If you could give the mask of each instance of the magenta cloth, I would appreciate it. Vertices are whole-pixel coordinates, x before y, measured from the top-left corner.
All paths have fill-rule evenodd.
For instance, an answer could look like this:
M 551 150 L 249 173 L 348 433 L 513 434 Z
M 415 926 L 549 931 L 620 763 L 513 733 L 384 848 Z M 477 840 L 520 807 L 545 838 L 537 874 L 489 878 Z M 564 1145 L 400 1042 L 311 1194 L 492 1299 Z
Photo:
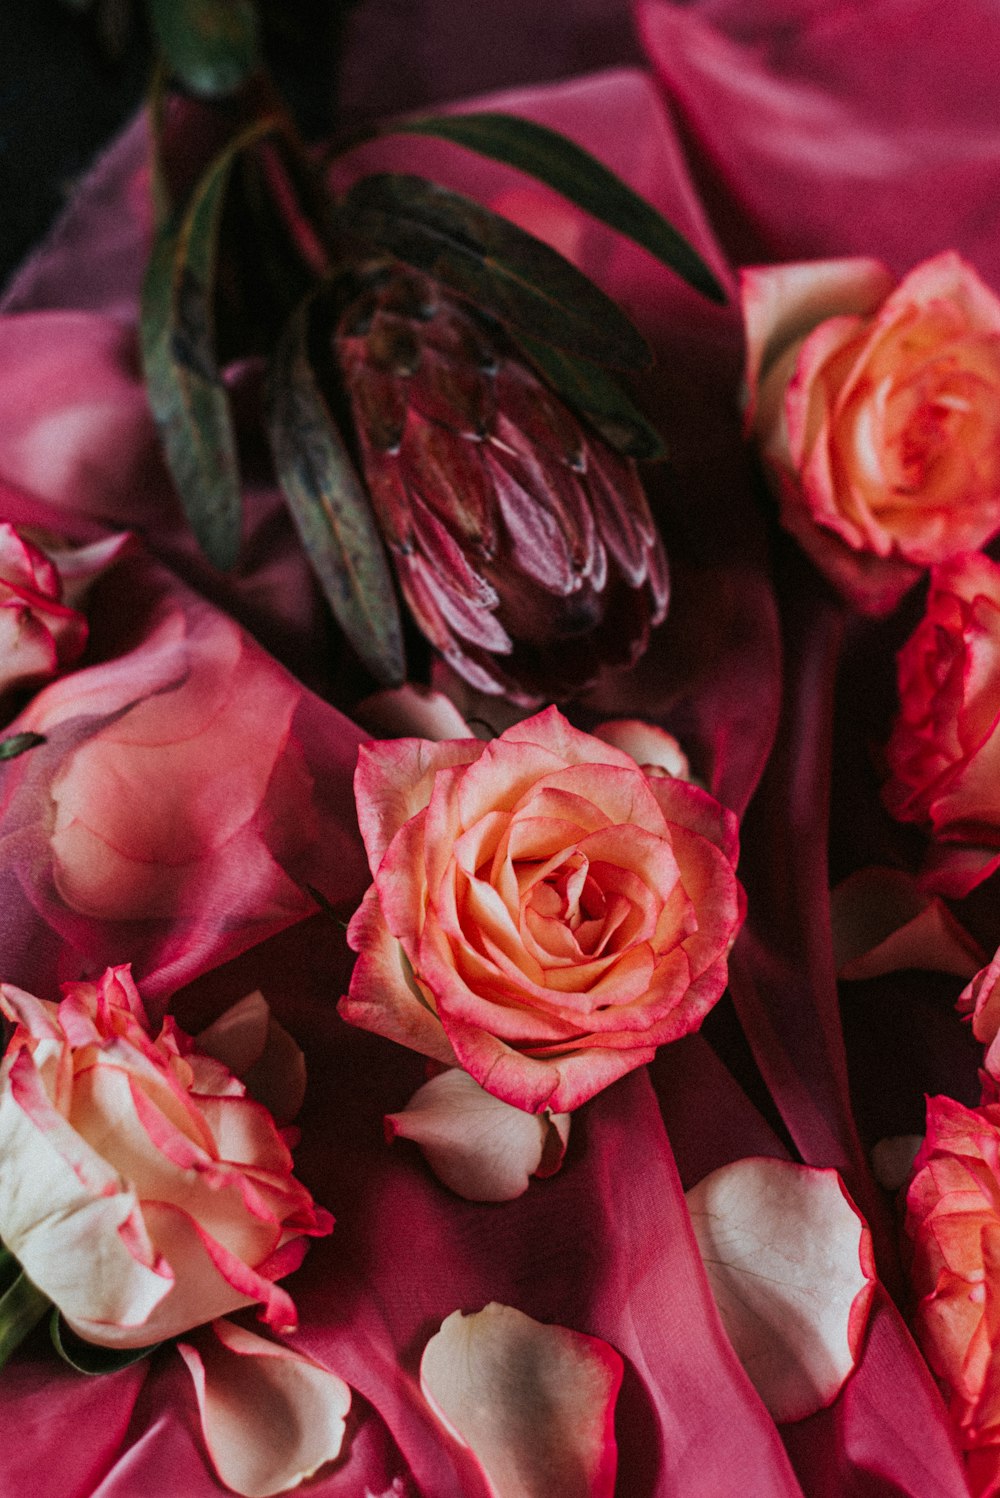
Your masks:
M 794 1498 L 960 1498 L 968 1491 L 943 1404 L 889 1294 L 878 1292 L 857 1369 L 831 1408 L 779 1430 L 749 1383 L 723 1334 L 682 1201 L 682 1188 L 748 1152 L 837 1166 L 872 1227 L 883 1284 L 900 1293 L 892 1202 L 872 1180 L 866 1155 L 878 1136 L 911 1130 L 922 1087 L 974 1085 L 975 1058 L 939 984 L 874 981 L 838 996 L 830 938 L 827 856 L 845 873 L 891 843 L 870 760 L 855 747 L 889 712 L 885 681 L 865 675 L 866 651 L 890 651 L 900 623 L 861 627 L 844 618 L 822 581 L 776 532 L 739 430 L 740 328 L 735 306 L 712 308 L 647 256 L 520 175 L 442 144 L 394 137 L 363 148 L 335 169 L 343 182 L 374 164 L 427 172 L 490 203 L 566 251 L 623 303 L 659 354 L 657 370 L 635 392 L 670 444 L 671 463 L 650 475 L 648 491 L 671 557 L 672 613 L 639 666 L 570 714 L 584 727 L 613 714 L 659 721 L 682 739 L 697 775 L 740 815 L 749 919 L 732 957 L 732 993 L 705 1027 L 579 1111 L 562 1171 L 504 1206 L 464 1203 L 440 1185 L 406 1142 L 386 1147 L 380 1122 L 424 1080 L 422 1058 L 342 1024 L 334 1009 L 350 973 L 342 929 L 306 889 L 349 912 L 368 882 L 349 789 L 359 731 L 312 585 L 253 431 L 254 369 L 236 372 L 251 496 L 244 561 L 230 580 L 212 575 L 185 534 L 138 397 L 134 323 L 148 224 L 144 125 L 135 122 L 85 182 L 59 230 L 8 287 L 0 320 L 0 393 L 30 434 L 33 413 L 67 398 L 50 370 L 71 335 L 128 422 L 116 438 L 99 412 L 74 429 L 85 463 L 70 472 L 41 464 L 31 447 L 0 429 L 0 516 L 86 538 L 115 528 L 138 531 L 137 550 L 102 582 L 86 669 L 114 703 L 66 717 L 44 747 L 5 767 L 0 785 L 1 976 L 53 998 L 52 984 L 107 962 L 132 960 L 149 996 L 192 1031 L 256 987 L 305 1049 L 310 1076 L 296 1171 L 338 1222 L 288 1284 L 302 1319 L 294 1344 L 342 1375 L 355 1392 L 344 1456 L 303 1489 L 320 1497 L 487 1498 L 466 1453 L 435 1424 L 416 1381 L 422 1349 L 447 1314 L 495 1300 L 610 1342 L 626 1361 L 616 1420 L 621 1498 Z M 501 89 L 474 104 L 509 109 L 560 128 L 615 168 L 687 233 L 731 289 L 736 267 L 752 261 L 862 253 L 884 257 L 896 273 L 940 249 L 956 247 L 1000 290 L 1000 207 L 995 193 L 1000 22 L 986 0 L 825 3 L 821 0 L 640 1 L 636 33 L 623 4 L 519 2 L 517 6 L 369 0 L 352 13 L 341 85 L 348 116 Z M 243 677 L 290 705 L 287 732 L 277 748 L 246 743 L 247 760 L 273 750 L 275 767 L 239 827 L 263 874 L 242 883 L 236 843 L 196 858 L 195 883 L 146 910 L 69 921 L 52 868 L 51 788 L 118 713 L 190 678 L 194 656 L 149 660 L 151 619 L 175 620 L 178 637 L 229 641 Z M 10 1438 L 0 1445 L 0 1491 L 49 1498 L 205 1498 L 223 1491 L 207 1463 L 191 1383 L 173 1349 L 100 1382 L 71 1376 L 37 1334 L 0 1376 Z M 980 939 L 1000 941 L 995 909 L 980 916 Z M 504 36 L 504 65 L 487 63 L 489 33 Z M 304 783 L 311 787 L 309 819 L 291 815 Z M 80 488 L 97 463 L 109 473 L 97 489 Z M 117 674 L 138 684 L 132 697 L 115 697 Z

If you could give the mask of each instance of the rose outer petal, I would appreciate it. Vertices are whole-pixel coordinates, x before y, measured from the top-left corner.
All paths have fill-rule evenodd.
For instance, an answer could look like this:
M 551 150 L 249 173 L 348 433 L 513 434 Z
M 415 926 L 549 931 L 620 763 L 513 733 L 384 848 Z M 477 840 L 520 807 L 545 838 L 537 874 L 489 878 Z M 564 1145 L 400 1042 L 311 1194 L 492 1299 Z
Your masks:
M 426 1346 L 420 1369 L 421 1387 L 429 1402 L 448 1429 L 474 1453 L 499 1498 L 613 1498 L 618 1451 L 613 1434 L 614 1406 L 623 1373 L 622 1359 L 606 1342 L 556 1325 L 543 1325 L 514 1308 L 492 1303 L 476 1314 L 452 1313 Z
M 340 1454 L 351 1397 L 350 1389 L 339 1376 L 286 1347 L 264 1339 L 227 1320 L 217 1320 L 177 1345 L 195 1385 L 204 1439 L 217 1474 L 228 1487 L 247 1498 L 265 1498 L 293 1487 Z
M 746 1372 L 774 1418 L 779 1422 L 800 1420 L 831 1403 L 854 1367 L 875 1283 L 870 1234 L 836 1172 L 768 1158 L 740 1159 L 710 1174 L 685 1194 L 695 1235 L 725 1330 Z
M 508 1201 L 525 1193 L 532 1175 L 556 1173 L 566 1148 L 570 1124 L 570 1115 L 530 1114 L 506 1103 L 484 1090 L 461 1068 L 450 1068 L 420 1087 L 401 1112 L 385 1116 L 386 1137 L 390 1142 L 398 1136 L 416 1142 L 437 1177 L 460 1196 L 474 1201 Z

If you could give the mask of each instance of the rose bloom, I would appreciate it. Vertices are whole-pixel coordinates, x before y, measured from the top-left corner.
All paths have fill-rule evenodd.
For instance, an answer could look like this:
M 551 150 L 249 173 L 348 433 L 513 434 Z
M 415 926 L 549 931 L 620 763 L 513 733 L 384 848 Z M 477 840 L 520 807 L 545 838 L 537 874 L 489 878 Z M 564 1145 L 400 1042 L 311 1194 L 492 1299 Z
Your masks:
M 887 613 L 927 566 L 982 545 L 1000 530 L 1000 301 L 957 254 L 944 253 L 918 266 L 897 285 L 878 261 L 852 259 L 750 269 L 742 273 L 741 290 L 747 339 L 747 426 L 759 444 L 778 494 L 782 521 L 815 563 L 857 607 L 869 613 Z
M 1000 1475 L 1000 1105 L 970 1110 L 948 1097 L 928 1098 L 926 1138 L 917 1156 L 907 1196 L 906 1232 L 912 1241 L 912 1282 L 918 1301 L 914 1322 L 916 1334 L 930 1365 L 941 1380 L 963 1447 L 972 1454 L 975 1493 L 995 1492 Z
M 47 554 L 10 524 L 0 522 L 0 696 L 12 688 L 31 686 L 55 675 L 58 671 L 72 664 L 81 655 L 87 640 L 87 623 L 82 613 L 64 604 L 62 582 L 57 568 Z
M 355 782 L 359 819 L 374 880 L 348 929 L 348 942 L 359 955 L 341 1012 L 347 1020 L 406 1044 L 446 1065 L 461 1065 L 485 1090 L 528 1112 L 572 1110 L 621 1075 L 650 1060 L 658 1046 L 694 1030 L 726 986 L 728 952 L 743 915 L 742 892 L 733 872 L 738 850 L 735 818 L 702 789 L 668 775 L 648 778 L 629 753 L 573 728 L 554 707 L 509 728 L 495 741 L 402 739 L 362 746 Z
M 0 1070 L 0 1237 L 34 1284 L 58 1306 L 73 1331 L 90 1342 L 112 1347 L 143 1347 L 258 1301 L 262 1320 L 277 1328 L 294 1328 L 296 1311 L 287 1293 L 273 1282 L 300 1265 L 308 1237 L 327 1234 L 333 1222 L 292 1175 L 292 1158 L 268 1111 L 252 1099 L 226 1065 L 204 1053 L 168 1018 L 154 1038 L 128 966 L 110 968 L 95 982 L 67 983 L 59 1005 L 0 984 L 0 1008 L 17 1026 Z
M 968 554 L 934 569 L 924 617 L 898 656 L 899 711 L 886 751 L 891 776 L 883 790 L 885 804 L 896 819 L 929 823 L 936 845 L 927 881 L 946 894 L 963 895 L 1000 864 L 1000 567 L 981 554 Z
M 270 845 L 298 838 L 311 829 L 310 780 L 291 727 L 302 689 L 228 618 L 197 602 L 186 608 L 163 605 L 147 636 L 133 653 L 60 682 L 37 697 L 18 725 L 47 735 L 65 720 L 95 718 L 95 729 L 64 757 L 49 790 L 54 883 L 63 902 L 82 916 L 110 920 L 165 918 L 197 913 L 213 902 L 213 880 L 231 883 L 237 866 L 239 892 L 256 892 L 256 916 L 286 922 L 311 907 L 275 860 Z M 289 830 L 270 825 L 266 812 L 275 797 L 288 815 Z

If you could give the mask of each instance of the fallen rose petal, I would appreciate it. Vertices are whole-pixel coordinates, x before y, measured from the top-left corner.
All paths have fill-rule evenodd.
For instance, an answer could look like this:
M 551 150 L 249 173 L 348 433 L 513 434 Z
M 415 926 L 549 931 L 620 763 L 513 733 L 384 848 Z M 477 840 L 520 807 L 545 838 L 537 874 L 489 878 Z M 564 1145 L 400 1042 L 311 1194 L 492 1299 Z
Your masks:
M 384 738 L 413 736 L 437 741 L 474 737 L 472 730 L 448 696 L 439 691 L 423 689 L 408 683 L 401 687 L 378 692 L 367 698 L 351 711 L 354 720 L 375 737 Z
M 854 1366 L 875 1282 L 869 1232 L 835 1172 L 768 1158 L 741 1159 L 710 1174 L 685 1194 L 693 1227 L 724 1327 L 743 1366 L 774 1418 L 779 1422 L 800 1420 L 831 1403 Z
M 430 1404 L 451 1432 L 472 1449 L 499 1498 L 612 1498 L 618 1454 L 613 1432 L 614 1406 L 623 1373 L 622 1359 L 606 1342 L 556 1325 L 543 1325 L 514 1308 L 493 1303 L 476 1313 L 453 1312 L 427 1344 L 421 1363 L 421 1387 Z
M 986 955 L 940 900 L 924 893 L 911 875 L 901 870 L 873 866 L 856 872 L 837 886 L 831 893 L 831 916 L 835 963 L 839 979 L 852 980 L 870 978 L 905 969 L 921 969 L 971 978 L 983 964 Z
M 628 753 L 647 774 L 659 775 L 664 774 L 683 779 L 690 777 L 690 766 L 686 755 L 675 737 L 660 727 L 634 719 L 619 719 L 601 723 L 594 730 L 594 736 Z
M 923 1136 L 914 1134 L 887 1137 L 878 1141 L 873 1148 L 871 1154 L 872 1171 L 877 1181 L 888 1191 L 895 1192 L 907 1181 L 915 1158 L 923 1142 Z
M 569 1135 L 570 1114 L 528 1114 L 485 1091 L 463 1070 L 452 1067 L 421 1086 L 401 1112 L 385 1116 L 386 1139 L 399 1136 L 416 1142 L 437 1177 L 459 1195 L 474 1201 L 508 1201 L 525 1193 L 532 1175 L 552 1175 L 561 1165 Z
M 244 1082 L 251 1096 L 261 1103 L 281 1122 L 289 1121 L 298 1114 L 304 1098 L 306 1082 L 305 1058 L 296 1041 L 274 1017 L 263 995 L 257 989 L 233 1005 L 197 1037 L 199 1049 L 222 1062 Z
M 194 1380 L 205 1443 L 218 1475 L 228 1487 L 248 1498 L 262 1498 L 294 1487 L 340 1454 L 351 1396 L 348 1386 L 335 1374 L 286 1347 L 268 1341 L 227 1320 L 217 1320 L 177 1346 Z

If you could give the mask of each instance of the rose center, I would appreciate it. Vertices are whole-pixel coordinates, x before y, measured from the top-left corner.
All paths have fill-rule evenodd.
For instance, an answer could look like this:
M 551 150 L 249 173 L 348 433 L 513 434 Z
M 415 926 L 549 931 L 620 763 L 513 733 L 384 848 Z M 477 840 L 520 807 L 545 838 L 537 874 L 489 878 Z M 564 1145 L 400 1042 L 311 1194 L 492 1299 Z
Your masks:
M 560 864 L 530 886 L 524 901 L 525 914 L 531 913 L 545 925 L 552 924 L 554 938 L 557 930 L 571 935 L 574 948 L 580 955 L 593 956 L 606 944 L 609 934 L 609 901 L 585 854 L 575 849 Z M 559 946 L 563 945 L 565 937 L 557 938 Z

